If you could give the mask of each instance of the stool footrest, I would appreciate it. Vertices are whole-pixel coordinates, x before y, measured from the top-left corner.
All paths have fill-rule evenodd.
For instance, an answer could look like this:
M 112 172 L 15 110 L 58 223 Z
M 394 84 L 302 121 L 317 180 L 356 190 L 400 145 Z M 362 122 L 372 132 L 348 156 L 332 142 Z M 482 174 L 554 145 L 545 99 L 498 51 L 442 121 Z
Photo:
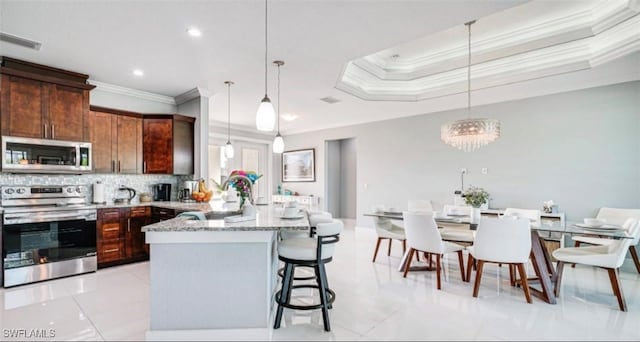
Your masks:
M 313 310 L 322 308 L 322 304 L 308 305 L 298 305 L 287 303 L 281 302 L 281 290 L 275 293 L 275 298 L 276 302 L 280 305 L 286 308 L 297 310 Z M 307 284 L 302 284 L 300 285 L 293 285 L 291 289 L 308 288 L 319 289 L 319 285 Z M 334 302 L 335 298 L 335 293 L 330 289 L 326 289 L 328 297 L 328 304 L 330 305 Z
M 293 280 L 312 280 L 316 279 L 316 277 L 315 275 L 311 275 L 311 276 L 300 277 L 296 277 L 294 276 Z M 284 278 L 284 267 L 283 267 L 279 269 L 277 273 L 280 278 Z M 295 267 L 314 267 L 312 266 L 303 266 L 299 265 Z

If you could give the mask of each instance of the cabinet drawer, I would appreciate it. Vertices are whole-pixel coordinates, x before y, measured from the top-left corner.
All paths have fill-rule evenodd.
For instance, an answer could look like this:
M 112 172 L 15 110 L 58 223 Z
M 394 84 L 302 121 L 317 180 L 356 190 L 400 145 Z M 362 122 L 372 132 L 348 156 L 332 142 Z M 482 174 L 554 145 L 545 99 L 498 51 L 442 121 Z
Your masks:
M 112 222 L 114 221 L 118 221 L 120 217 L 119 209 L 115 208 L 117 209 L 99 209 L 97 213 L 98 215 L 98 219 L 104 221 L 108 221 Z
M 116 239 L 120 238 L 122 233 L 122 228 L 119 221 L 115 222 L 102 223 L 99 228 L 100 229 L 99 236 L 101 236 L 101 238 L 105 240 Z
M 98 247 L 98 263 L 102 263 L 121 260 L 125 257 L 125 248 L 123 239 L 118 239 L 114 240 L 106 240 L 101 242 Z
M 154 207 L 151 211 L 154 219 L 163 220 L 167 220 L 173 218 L 176 214 L 175 210 L 171 209 L 159 208 Z
M 146 217 L 151 215 L 150 207 L 132 207 L 130 210 L 130 217 Z

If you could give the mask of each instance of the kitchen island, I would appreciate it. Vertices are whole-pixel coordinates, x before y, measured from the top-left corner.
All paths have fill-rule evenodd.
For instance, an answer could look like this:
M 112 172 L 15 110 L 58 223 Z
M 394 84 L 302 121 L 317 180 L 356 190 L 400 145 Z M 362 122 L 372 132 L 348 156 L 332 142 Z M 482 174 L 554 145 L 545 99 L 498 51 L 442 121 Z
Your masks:
M 240 335 L 248 339 L 267 339 L 270 331 L 274 292 L 277 284 L 277 235 L 280 230 L 308 231 L 309 223 L 306 215 L 299 219 L 282 219 L 274 206 L 256 206 L 256 220 L 229 223 L 220 218 L 238 208 L 223 208 L 221 203 L 212 203 L 205 213 L 208 218 L 218 218 L 209 220 L 191 220 L 176 218 L 143 227 L 147 243 L 151 245 L 150 266 L 150 282 L 151 318 L 148 339 L 216 339 Z

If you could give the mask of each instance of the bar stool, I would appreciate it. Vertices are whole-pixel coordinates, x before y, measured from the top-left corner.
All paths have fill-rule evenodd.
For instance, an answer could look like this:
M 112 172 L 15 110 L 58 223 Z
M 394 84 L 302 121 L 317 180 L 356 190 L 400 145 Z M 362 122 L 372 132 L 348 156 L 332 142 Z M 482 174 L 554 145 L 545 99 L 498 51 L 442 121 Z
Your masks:
M 329 310 L 335 299 L 335 293 L 328 286 L 325 264 L 332 261 L 335 245 L 339 240 L 339 236 L 343 229 L 343 222 L 336 220 L 330 222 L 318 223 L 316 227 L 317 238 L 296 238 L 283 240 L 278 246 L 279 260 L 285 263 L 283 280 L 281 290 L 275 294 L 275 300 L 278 306 L 275 319 L 274 329 L 279 329 L 281 322 L 284 308 L 299 310 L 309 310 L 322 309 L 324 327 L 325 331 L 330 331 Z M 318 289 L 320 298 L 320 304 L 310 305 L 297 305 L 291 304 L 291 294 L 293 289 L 306 288 Z M 296 266 L 314 267 L 316 284 L 305 284 L 293 285 L 293 273 Z
M 332 215 L 327 212 L 317 212 L 313 214 L 309 214 L 310 231 L 309 232 L 308 237 L 312 238 L 315 234 L 315 230 L 318 223 L 325 223 L 333 221 Z M 295 238 L 303 238 L 307 237 L 307 233 L 303 232 L 293 231 L 280 231 L 280 239 L 283 240 Z M 294 280 L 311 280 L 315 279 L 315 275 L 305 276 L 295 276 L 295 268 L 294 270 Z M 281 267 L 278 271 L 278 276 L 283 279 L 284 276 L 284 267 Z

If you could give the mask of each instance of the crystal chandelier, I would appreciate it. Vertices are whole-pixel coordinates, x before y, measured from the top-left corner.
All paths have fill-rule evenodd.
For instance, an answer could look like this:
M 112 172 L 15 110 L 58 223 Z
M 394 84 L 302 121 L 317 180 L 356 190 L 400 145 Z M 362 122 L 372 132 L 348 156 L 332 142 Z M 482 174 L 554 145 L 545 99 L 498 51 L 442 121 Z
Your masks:
M 447 144 L 467 152 L 473 151 L 496 140 L 500 137 L 500 120 L 481 118 L 477 119 L 469 118 L 445 124 L 441 128 L 441 139 Z M 467 92 L 468 98 L 467 112 L 470 118 L 471 98 L 470 90 L 471 86 L 471 79 L 470 75 L 471 65 L 471 25 L 476 22 L 474 20 L 464 24 L 468 27 L 468 57 L 467 78 L 468 88 Z

